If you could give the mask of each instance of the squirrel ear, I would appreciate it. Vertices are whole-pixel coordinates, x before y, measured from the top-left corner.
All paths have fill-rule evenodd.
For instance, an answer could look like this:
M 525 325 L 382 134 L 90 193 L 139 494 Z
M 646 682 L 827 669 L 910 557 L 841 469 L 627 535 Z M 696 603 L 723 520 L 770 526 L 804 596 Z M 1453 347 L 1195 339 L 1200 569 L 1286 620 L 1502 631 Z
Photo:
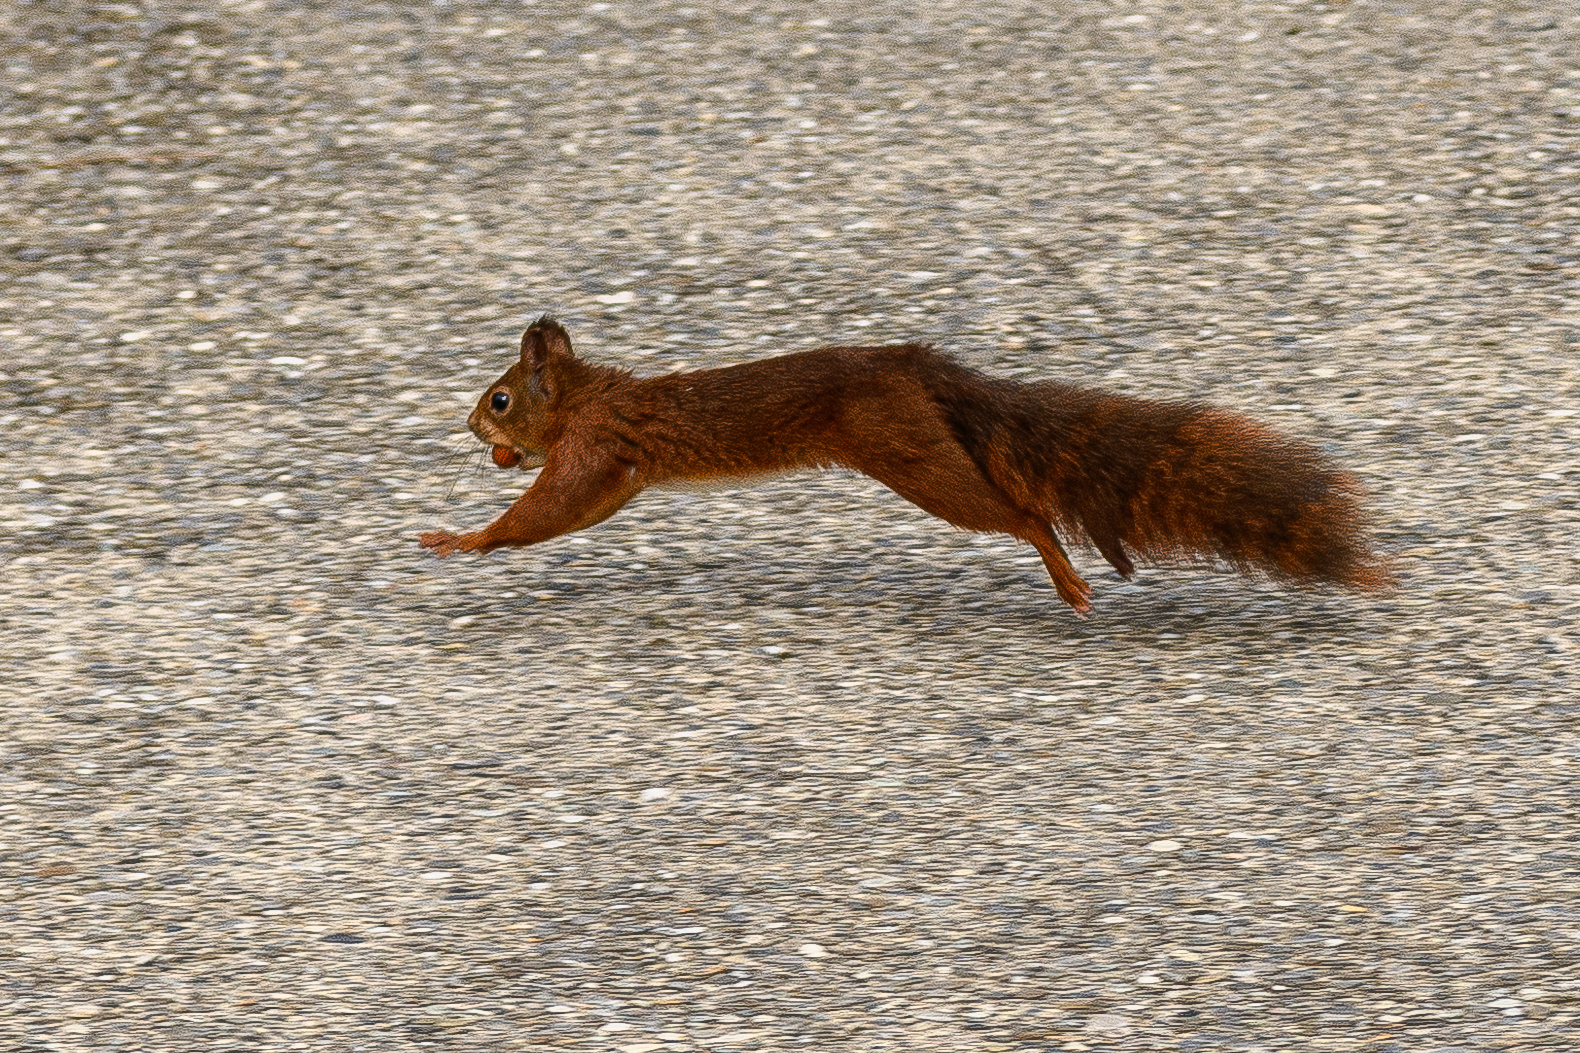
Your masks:
M 521 363 L 527 369 L 530 383 L 535 390 L 552 398 L 554 394 L 554 371 L 551 367 L 557 360 L 574 359 L 574 354 L 569 336 L 561 325 L 549 316 L 543 315 L 523 333 L 521 348 Z
M 550 359 L 561 356 L 575 358 L 570 339 L 564 328 L 550 316 L 544 315 L 534 322 L 523 335 L 521 346 L 521 361 L 536 373 L 541 371 Z

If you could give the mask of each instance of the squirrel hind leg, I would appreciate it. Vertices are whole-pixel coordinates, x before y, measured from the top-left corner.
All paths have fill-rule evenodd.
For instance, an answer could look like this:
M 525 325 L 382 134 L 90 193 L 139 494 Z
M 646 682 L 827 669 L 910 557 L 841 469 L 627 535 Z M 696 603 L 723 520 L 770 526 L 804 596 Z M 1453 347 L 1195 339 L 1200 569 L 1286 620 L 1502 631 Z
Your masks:
M 1084 618 L 1091 610 L 1091 587 L 1074 569 L 1066 553 L 1048 525 L 1037 522 L 1036 527 L 1025 532 L 1016 531 L 1012 534 L 1031 544 L 1038 550 L 1059 596 L 1080 617 Z M 1121 551 L 1119 558 L 1128 564 Z
M 969 531 L 1006 534 L 1033 545 L 1039 553 L 1061 600 L 1083 618 L 1091 609 L 1091 587 L 1077 574 L 1048 522 L 1018 506 L 983 475 L 975 464 L 958 448 L 940 444 L 927 462 L 899 463 L 878 460 L 850 465 L 868 474 L 925 511 Z
M 1106 561 L 1111 565 L 1120 577 L 1128 581 L 1134 578 L 1135 568 L 1124 548 L 1120 539 L 1116 534 L 1103 533 L 1090 535 L 1092 542 Z

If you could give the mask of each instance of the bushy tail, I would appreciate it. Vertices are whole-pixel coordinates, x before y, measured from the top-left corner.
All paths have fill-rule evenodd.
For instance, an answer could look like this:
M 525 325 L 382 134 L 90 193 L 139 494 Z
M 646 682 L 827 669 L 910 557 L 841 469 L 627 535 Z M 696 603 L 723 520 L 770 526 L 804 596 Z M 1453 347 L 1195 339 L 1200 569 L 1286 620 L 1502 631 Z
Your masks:
M 1239 570 L 1303 585 L 1331 583 L 1363 591 L 1391 586 L 1393 578 L 1367 545 L 1360 480 L 1329 462 L 1315 448 L 1279 434 L 1253 420 L 1213 408 L 1151 401 L 1054 384 L 999 387 L 992 400 L 999 414 L 965 413 L 957 432 L 979 465 L 1022 507 L 1042 515 L 1072 541 L 1089 541 L 1126 577 L 1133 571 L 1127 551 L 1153 561 L 1220 560 Z
M 1123 507 L 1120 538 L 1151 559 L 1203 556 L 1220 559 L 1245 572 L 1257 572 L 1301 584 L 1331 583 L 1362 590 L 1385 588 L 1392 579 L 1366 544 L 1360 480 L 1327 461 L 1315 448 L 1288 438 L 1246 418 L 1217 410 L 1199 409 L 1150 451 L 1151 457 Z

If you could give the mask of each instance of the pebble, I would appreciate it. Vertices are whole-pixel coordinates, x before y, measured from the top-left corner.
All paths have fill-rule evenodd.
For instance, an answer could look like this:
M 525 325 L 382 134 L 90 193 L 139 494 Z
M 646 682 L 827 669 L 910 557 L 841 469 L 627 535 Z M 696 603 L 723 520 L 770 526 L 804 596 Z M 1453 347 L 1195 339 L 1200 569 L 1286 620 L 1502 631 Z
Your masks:
M 1109 1035 L 1123 1035 L 1129 1033 L 1132 1029 L 1131 1021 L 1127 1017 L 1117 1014 L 1099 1014 L 1090 1018 L 1085 1025 L 1087 1031 Z

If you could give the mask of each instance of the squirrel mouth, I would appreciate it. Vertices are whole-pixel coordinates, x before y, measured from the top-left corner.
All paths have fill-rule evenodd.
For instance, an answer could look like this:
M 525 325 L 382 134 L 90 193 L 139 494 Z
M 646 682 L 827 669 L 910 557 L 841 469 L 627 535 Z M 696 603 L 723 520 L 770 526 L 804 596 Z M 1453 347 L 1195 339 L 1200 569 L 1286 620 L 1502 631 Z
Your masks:
M 522 455 L 512 447 L 505 445 L 497 444 L 492 447 L 491 456 L 494 463 L 500 468 L 513 468 L 522 461 Z

